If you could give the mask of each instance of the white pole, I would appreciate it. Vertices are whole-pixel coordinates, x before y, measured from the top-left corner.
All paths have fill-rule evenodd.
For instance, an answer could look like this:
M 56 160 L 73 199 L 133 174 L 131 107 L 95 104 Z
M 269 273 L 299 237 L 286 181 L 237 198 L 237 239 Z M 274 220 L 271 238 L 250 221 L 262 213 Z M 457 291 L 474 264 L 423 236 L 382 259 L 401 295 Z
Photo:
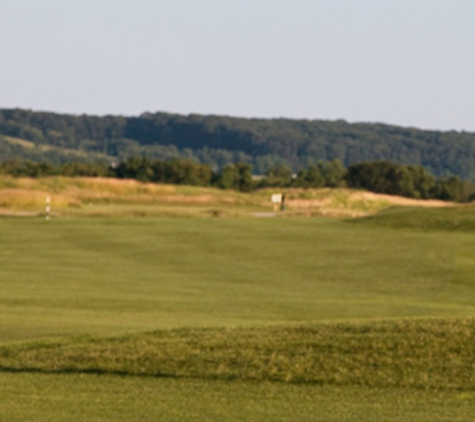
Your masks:
M 51 201 L 49 196 L 47 196 L 46 199 L 45 214 L 45 218 L 46 220 L 50 220 L 50 213 L 51 209 L 50 204 Z

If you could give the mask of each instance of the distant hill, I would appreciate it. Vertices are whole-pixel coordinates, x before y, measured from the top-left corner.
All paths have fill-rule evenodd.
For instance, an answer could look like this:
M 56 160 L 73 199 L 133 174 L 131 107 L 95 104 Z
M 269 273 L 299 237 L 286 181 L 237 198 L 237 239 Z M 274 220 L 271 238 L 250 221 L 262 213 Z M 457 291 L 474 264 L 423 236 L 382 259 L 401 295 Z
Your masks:
M 182 115 L 163 113 L 146 113 L 136 117 L 71 115 L 16 109 L 2 109 L 0 113 L 0 161 L 12 158 L 44 159 L 57 163 L 75 160 L 95 161 L 121 159 L 136 155 L 143 155 L 153 159 L 189 158 L 219 168 L 230 162 L 244 161 L 253 164 L 255 173 L 263 173 L 269 168 L 278 164 L 287 164 L 295 170 L 317 162 L 338 159 L 346 166 L 357 162 L 379 160 L 389 160 L 397 163 L 422 165 L 429 171 L 438 176 L 458 175 L 467 180 L 475 181 L 475 133 L 430 131 L 379 124 L 367 123 L 350 124 L 345 121 L 270 119 L 247 119 L 222 116 Z
M 0 161 L 5 161 L 15 159 L 27 159 L 33 161 L 42 161 L 51 162 L 56 164 L 60 164 L 68 162 L 111 162 L 115 158 L 105 154 L 99 153 L 87 152 L 77 149 L 71 149 L 45 144 L 35 144 L 34 142 L 19 138 L 7 136 L 0 136 Z

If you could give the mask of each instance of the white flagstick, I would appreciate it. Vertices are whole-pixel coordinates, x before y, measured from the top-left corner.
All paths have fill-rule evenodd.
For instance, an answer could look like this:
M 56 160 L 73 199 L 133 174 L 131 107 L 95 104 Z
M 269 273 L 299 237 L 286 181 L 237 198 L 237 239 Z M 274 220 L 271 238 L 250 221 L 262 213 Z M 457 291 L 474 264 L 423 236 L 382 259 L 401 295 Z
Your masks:
M 47 220 L 50 220 L 50 213 L 51 209 L 50 204 L 51 201 L 49 196 L 47 197 L 46 198 L 45 216 L 46 221 Z

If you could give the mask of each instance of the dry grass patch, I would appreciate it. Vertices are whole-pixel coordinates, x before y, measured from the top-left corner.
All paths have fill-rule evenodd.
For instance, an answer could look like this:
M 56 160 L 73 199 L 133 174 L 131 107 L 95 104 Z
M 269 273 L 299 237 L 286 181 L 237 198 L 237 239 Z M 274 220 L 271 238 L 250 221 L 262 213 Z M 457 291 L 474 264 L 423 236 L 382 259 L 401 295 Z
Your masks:
M 316 215 L 342 217 L 360 217 L 372 214 L 388 208 L 396 206 L 417 207 L 440 207 L 449 206 L 454 205 L 444 201 L 434 200 L 421 200 L 396 196 L 379 194 L 370 192 L 339 188 L 335 189 L 331 188 L 323 188 L 321 189 L 290 189 L 283 191 L 286 192 L 288 208 L 296 214 L 308 215 L 309 216 Z
M 275 192 L 282 192 L 286 194 L 286 211 L 276 215 L 290 217 L 305 216 L 360 217 L 370 215 L 395 206 L 416 207 L 439 207 L 452 205 L 446 202 L 431 200 L 419 200 L 340 188 L 306 189 L 289 188 L 285 189 L 263 189 L 255 192 L 245 193 L 206 187 L 181 186 L 151 183 L 142 183 L 138 181 L 108 178 L 74 177 L 16 178 L 0 175 L 0 194 L 4 198 L 0 205 L 3 210 L 29 211 L 30 209 L 44 206 L 44 198 L 49 195 L 52 199 L 52 207 L 58 209 L 63 216 L 72 210 L 76 216 L 79 208 L 84 209 L 84 215 L 112 215 L 116 210 L 121 215 L 139 216 L 156 215 L 170 216 L 175 213 L 179 216 L 191 215 L 208 216 L 249 216 L 272 210 L 270 195 Z M 142 211 L 135 210 L 131 213 L 125 214 L 119 208 L 107 210 L 105 214 L 97 209 L 93 214 L 88 206 L 121 205 L 144 206 Z M 159 207 L 152 211 L 149 205 L 155 205 Z M 190 213 L 190 207 L 199 207 Z
M 60 208 L 71 207 L 76 207 L 80 205 L 80 201 L 71 197 L 63 195 L 55 195 L 48 192 L 26 190 L 22 189 L 2 189 L 0 192 L 0 207 L 15 210 L 24 210 L 39 209 L 44 210 L 47 197 L 50 197 L 55 206 Z

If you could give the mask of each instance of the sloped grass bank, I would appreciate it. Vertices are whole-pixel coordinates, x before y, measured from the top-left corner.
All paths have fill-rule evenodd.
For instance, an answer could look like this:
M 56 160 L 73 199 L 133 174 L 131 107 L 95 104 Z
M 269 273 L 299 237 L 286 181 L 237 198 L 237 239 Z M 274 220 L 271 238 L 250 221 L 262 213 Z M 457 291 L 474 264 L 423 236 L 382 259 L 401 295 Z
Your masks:
M 61 342 L 42 342 L 0 347 L 0 369 L 5 372 L 83 373 L 94 373 L 162 377 L 254 381 L 272 381 L 290 383 L 306 383 L 326 385 L 358 385 L 370 387 L 394 387 L 449 390 L 470 390 L 475 388 L 475 319 L 447 319 L 403 320 L 366 323 L 351 323 L 249 328 L 197 329 L 185 329 L 134 334 L 117 337 L 80 339 Z
M 430 208 L 395 208 L 385 210 L 375 215 L 348 221 L 353 224 L 366 225 L 376 227 L 385 227 L 399 229 L 411 229 L 427 231 L 442 231 L 471 232 L 475 232 L 475 206 L 471 204 L 467 205 L 461 205 L 454 207 Z

